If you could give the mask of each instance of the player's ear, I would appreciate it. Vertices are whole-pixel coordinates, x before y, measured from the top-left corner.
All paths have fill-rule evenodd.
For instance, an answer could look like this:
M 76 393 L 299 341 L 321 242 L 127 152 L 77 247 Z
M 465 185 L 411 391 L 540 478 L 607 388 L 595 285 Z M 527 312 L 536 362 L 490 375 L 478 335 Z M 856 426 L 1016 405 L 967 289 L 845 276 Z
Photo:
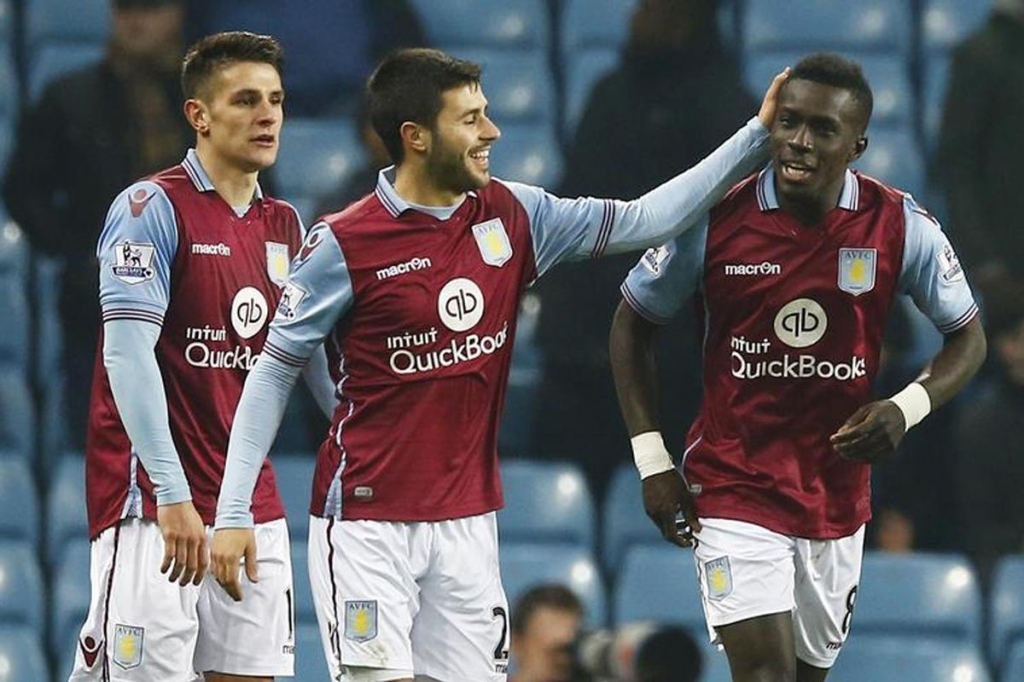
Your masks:
M 425 153 L 429 148 L 431 140 L 431 134 L 429 129 L 419 124 L 409 121 L 405 121 L 400 127 L 400 135 L 405 149 L 420 153 Z
M 183 106 L 186 119 L 194 130 L 201 135 L 205 135 L 209 133 L 209 113 L 202 101 L 193 98 L 186 100 Z
M 868 147 L 868 138 L 866 135 L 858 138 L 855 143 L 848 162 L 853 162 L 860 158 Z

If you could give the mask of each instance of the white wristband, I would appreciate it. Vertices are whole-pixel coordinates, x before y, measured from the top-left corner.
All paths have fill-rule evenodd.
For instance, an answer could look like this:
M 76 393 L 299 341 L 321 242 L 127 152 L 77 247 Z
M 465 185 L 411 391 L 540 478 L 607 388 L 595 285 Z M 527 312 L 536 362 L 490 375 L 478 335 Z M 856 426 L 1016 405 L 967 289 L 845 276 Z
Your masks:
M 900 410 L 904 417 L 907 431 L 925 418 L 931 412 L 931 399 L 925 387 L 917 382 L 911 382 L 900 392 L 889 398 Z
M 665 472 L 674 468 L 671 457 L 665 446 L 660 432 L 654 431 L 648 431 L 631 438 L 631 445 L 636 466 L 642 480 L 659 473 Z

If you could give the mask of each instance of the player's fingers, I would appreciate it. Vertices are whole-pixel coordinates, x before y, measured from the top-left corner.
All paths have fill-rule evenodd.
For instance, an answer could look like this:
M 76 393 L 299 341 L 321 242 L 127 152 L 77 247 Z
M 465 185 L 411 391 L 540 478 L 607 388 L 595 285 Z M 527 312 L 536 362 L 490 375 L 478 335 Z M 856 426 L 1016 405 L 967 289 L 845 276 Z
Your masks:
M 188 544 L 184 539 L 180 539 L 175 542 L 175 549 L 174 560 L 171 571 L 168 577 L 170 582 L 174 582 L 178 581 L 187 564 L 188 558 Z
M 175 543 L 173 539 L 164 538 L 164 554 L 160 569 L 160 574 L 166 574 L 168 571 L 173 561 L 176 552 Z
M 198 585 L 201 583 L 209 569 L 210 561 L 209 549 L 207 545 L 205 535 L 200 541 L 198 549 L 197 566 L 197 570 L 193 580 L 193 585 Z
M 254 583 L 258 582 L 258 565 L 255 544 L 251 542 L 246 546 L 245 553 L 245 570 L 249 581 Z
M 695 511 L 692 507 L 686 512 L 686 520 L 692 532 L 699 533 L 702 529 L 702 525 Z

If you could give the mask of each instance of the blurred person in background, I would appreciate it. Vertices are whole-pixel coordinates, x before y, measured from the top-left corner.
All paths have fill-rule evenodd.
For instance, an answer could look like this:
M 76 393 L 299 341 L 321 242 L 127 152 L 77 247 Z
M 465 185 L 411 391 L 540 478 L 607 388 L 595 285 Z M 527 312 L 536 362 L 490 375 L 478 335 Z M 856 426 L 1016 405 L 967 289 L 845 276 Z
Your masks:
M 195 136 L 181 112 L 179 75 L 183 53 L 184 6 L 181 0 L 115 0 L 111 2 L 112 34 L 102 61 L 59 78 L 47 86 L 39 99 L 23 113 L 2 192 L 11 216 L 26 233 L 34 249 L 45 255 L 60 258 L 65 266 L 60 291 L 67 415 L 66 431 L 72 446 L 84 448 L 90 386 L 100 324 L 99 309 L 95 294 L 98 286 L 95 246 L 111 200 L 132 181 L 180 161 Z
M 598 81 L 588 99 L 568 154 L 565 174 L 559 192 L 564 196 L 601 196 L 630 200 L 701 159 L 746 119 L 756 102 L 743 87 L 738 64 L 721 44 L 716 18 L 716 0 L 638 0 L 630 22 L 629 37 L 618 67 Z M 607 340 L 610 320 L 617 302 L 616 288 L 635 261 L 630 255 L 568 264 L 540 282 L 536 289 L 542 303 L 536 337 L 544 355 L 545 369 L 538 402 L 535 444 L 531 451 L 537 455 L 574 459 L 585 469 L 598 499 L 620 456 L 618 446 L 627 436 L 620 419 L 608 365 Z M 663 414 L 675 417 L 669 422 L 683 437 L 683 426 L 696 414 L 700 388 L 689 379 L 698 374 L 699 350 L 693 325 L 687 320 L 677 320 L 664 332 L 659 346 L 664 349 L 666 382 L 680 389 L 664 395 Z M 592 292 L 585 307 L 578 305 L 580 291 Z
M 191 37 L 220 31 L 241 29 L 276 35 L 288 55 L 288 113 L 290 117 L 338 115 L 351 115 L 356 112 L 368 78 L 377 61 L 393 49 L 426 45 L 426 37 L 414 7 L 406 0 L 304 0 L 299 7 L 286 7 L 278 0 L 189 0 L 188 29 Z M 373 183 L 365 190 L 372 191 Z
M 702 656 L 697 644 L 684 628 L 669 626 L 658 629 L 649 635 L 640 645 L 637 651 L 633 674 L 633 682 L 698 682 L 703 668 Z
M 511 660 L 509 682 L 582 682 L 589 679 L 576 662 L 575 647 L 584 617 L 584 608 L 578 597 L 567 587 L 557 584 L 544 584 L 532 588 L 520 596 L 511 609 Z
M 948 201 L 950 234 L 969 269 L 974 272 L 980 285 L 988 277 L 1005 270 L 1024 276 L 1024 194 L 1019 190 L 1024 184 L 1024 78 L 1024 0 L 994 0 L 992 12 L 987 24 L 958 47 L 953 56 L 938 149 L 938 169 Z
M 595 682 L 697 682 L 703 670 L 703 657 L 695 640 L 685 629 L 672 625 L 665 625 L 650 621 L 627 622 L 614 630 L 598 630 L 584 633 L 577 648 L 581 667 L 594 677 Z
M 987 331 L 991 340 L 992 380 L 981 395 L 963 407 L 954 425 L 955 445 L 958 454 L 954 491 L 960 515 L 959 535 L 976 566 L 983 585 L 988 585 L 994 567 L 1000 557 L 1024 551 L 1024 459 L 1024 312 L 1024 278 L 1004 275 L 992 278 L 981 290 Z
M 392 163 L 391 158 L 381 139 L 374 129 L 369 116 L 368 102 L 364 96 L 358 115 L 359 135 L 366 157 L 366 163 L 345 179 L 344 183 L 333 192 L 321 198 L 312 217 L 318 217 L 343 208 L 372 191 L 375 187 L 379 171 Z

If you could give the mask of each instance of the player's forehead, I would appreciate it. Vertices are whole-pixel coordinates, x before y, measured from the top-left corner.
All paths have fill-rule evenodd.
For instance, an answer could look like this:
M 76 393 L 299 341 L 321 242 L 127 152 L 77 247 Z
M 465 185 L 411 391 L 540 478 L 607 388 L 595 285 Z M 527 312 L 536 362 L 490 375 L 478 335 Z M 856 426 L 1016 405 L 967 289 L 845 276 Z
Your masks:
M 441 99 L 442 107 L 439 116 L 456 119 L 475 111 L 482 111 L 487 108 L 488 101 L 483 92 L 482 86 L 478 83 L 466 83 L 443 91 Z
M 208 95 L 214 98 L 230 97 L 238 92 L 253 91 L 261 94 L 282 93 L 283 89 L 281 78 L 275 67 L 265 62 L 243 61 L 233 61 L 220 66 L 214 70 L 207 84 Z
M 784 86 L 779 95 L 778 109 L 780 114 L 793 113 L 808 117 L 828 118 L 849 123 L 856 121 L 858 114 L 858 104 L 852 90 L 803 79 L 791 79 Z

